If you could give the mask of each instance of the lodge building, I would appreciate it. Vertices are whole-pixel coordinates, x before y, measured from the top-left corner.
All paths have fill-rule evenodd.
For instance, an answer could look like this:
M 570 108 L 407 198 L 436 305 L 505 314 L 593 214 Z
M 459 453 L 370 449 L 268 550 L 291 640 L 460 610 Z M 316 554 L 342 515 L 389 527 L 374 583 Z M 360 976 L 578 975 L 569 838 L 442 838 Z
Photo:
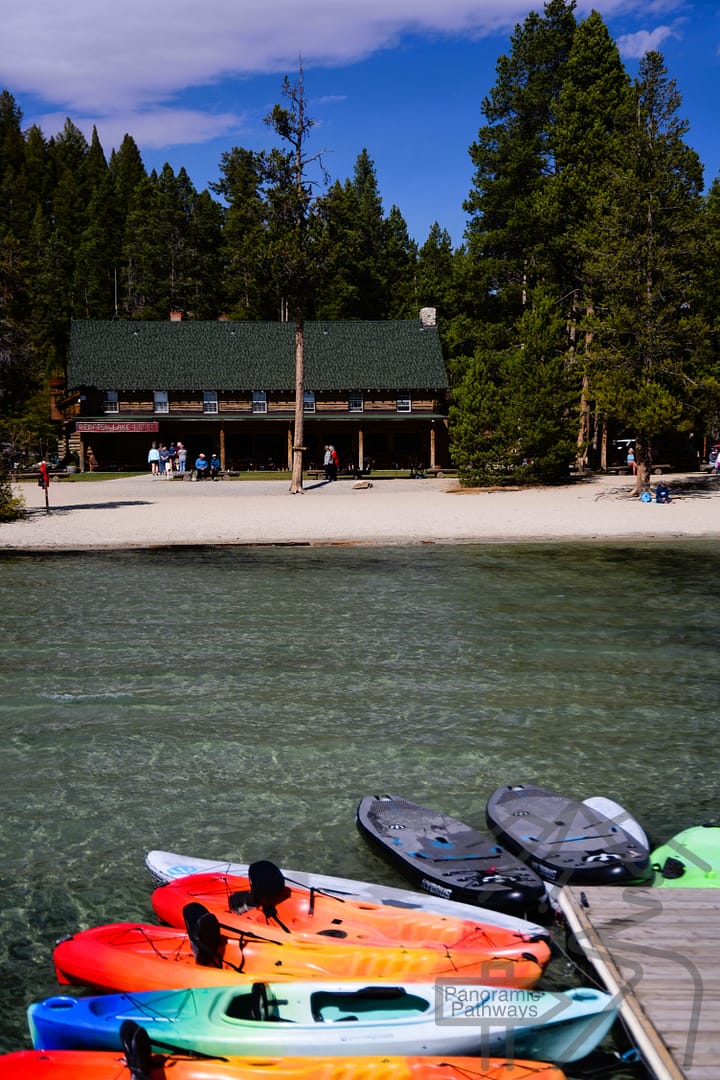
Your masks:
M 226 470 L 290 468 L 291 464 L 295 405 L 295 326 L 292 322 L 195 321 L 173 316 L 167 321 L 76 321 L 72 324 L 66 384 L 54 396 L 54 413 L 62 423 L 62 449 L 77 451 L 83 469 L 91 446 L 100 469 L 146 469 L 150 444 L 183 441 L 190 459 L 217 451 Z M 446 399 L 448 382 L 433 308 L 424 308 L 416 321 L 321 321 L 305 323 L 304 463 L 308 469 L 321 465 L 325 443 L 335 445 L 343 468 L 440 468 L 449 466 Z

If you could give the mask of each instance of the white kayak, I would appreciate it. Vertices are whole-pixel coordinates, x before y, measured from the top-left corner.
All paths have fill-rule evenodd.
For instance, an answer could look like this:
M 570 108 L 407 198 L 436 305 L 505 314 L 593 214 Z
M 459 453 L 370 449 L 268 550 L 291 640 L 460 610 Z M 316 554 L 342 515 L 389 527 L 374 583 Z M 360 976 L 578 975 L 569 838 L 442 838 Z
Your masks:
M 371 882 L 281 868 L 282 875 L 289 885 L 297 885 L 342 897 L 365 900 L 372 903 L 413 910 L 422 910 L 477 921 L 527 934 L 549 936 L 547 928 L 520 918 L 473 905 L 452 901 L 430 893 L 420 893 Z M 145 857 L 146 866 L 156 880 L 162 884 L 195 873 L 219 873 L 243 876 L 248 876 L 248 864 L 194 857 L 161 850 L 150 850 Z

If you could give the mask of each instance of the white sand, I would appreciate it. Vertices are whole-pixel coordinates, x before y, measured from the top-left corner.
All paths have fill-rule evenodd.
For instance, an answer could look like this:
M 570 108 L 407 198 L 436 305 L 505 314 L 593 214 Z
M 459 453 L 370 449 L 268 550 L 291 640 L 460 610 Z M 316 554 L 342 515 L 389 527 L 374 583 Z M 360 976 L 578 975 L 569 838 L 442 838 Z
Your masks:
M 46 513 L 44 491 L 32 482 L 20 485 L 29 514 L 24 521 L 0 524 L 0 550 L 76 550 L 177 545 L 314 544 L 382 544 L 573 540 L 621 541 L 630 539 L 655 540 L 689 537 L 717 537 L 720 531 L 720 481 L 714 476 L 682 474 L 664 478 L 669 484 L 674 501 L 668 505 L 647 504 L 629 495 L 634 483 L 630 477 L 597 477 L 556 488 L 462 491 L 454 479 L 372 480 L 372 487 L 357 488 L 345 480 L 330 484 L 308 479 L 304 494 L 290 495 L 287 480 L 192 482 L 140 476 L 83 483 L 53 480 L 49 490 L 50 514 Z

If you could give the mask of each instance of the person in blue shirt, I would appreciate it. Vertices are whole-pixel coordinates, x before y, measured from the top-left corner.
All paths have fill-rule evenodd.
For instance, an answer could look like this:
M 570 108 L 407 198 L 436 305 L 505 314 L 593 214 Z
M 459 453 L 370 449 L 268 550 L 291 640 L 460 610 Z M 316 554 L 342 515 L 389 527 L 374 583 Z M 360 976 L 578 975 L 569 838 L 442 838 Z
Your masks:
M 221 462 L 217 453 L 213 453 L 210 462 L 210 474 L 213 481 L 217 479 L 221 469 Z
M 208 462 L 204 453 L 200 453 L 195 462 L 195 468 L 198 480 L 204 480 L 207 474 L 208 466 Z

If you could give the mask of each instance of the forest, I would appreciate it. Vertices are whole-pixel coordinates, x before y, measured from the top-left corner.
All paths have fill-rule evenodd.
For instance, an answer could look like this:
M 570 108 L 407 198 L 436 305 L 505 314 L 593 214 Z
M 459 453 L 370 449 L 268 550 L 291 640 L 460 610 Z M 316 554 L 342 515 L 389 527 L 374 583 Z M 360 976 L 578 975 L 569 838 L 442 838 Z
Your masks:
M 671 444 L 699 457 L 707 440 L 720 434 L 720 380 L 718 376 L 718 275 L 720 271 L 720 183 L 716 177 L 706 190 L 701 161 L 687 142 L 681 96 L 659 52 L 646 53 L 633 80 L 599 14 L 577 19 L 574 0 L 551 0 L 516 27 L 496 65 L 494 85 L 478 107 L 480 125 L 469 150 L 474 173 L 464 206 L 468 227 L 458 248 L 437 221 L 422 246 L 410 238 L 400 207 L 383 208 L 374 162 L 366 148 L 359 150 L 352 178 L 307 182 L 302 285 L 306 319 L 415 319 L 422 306 L 436 307 L 450 383 L 449 420 L 453 462 L 464 484 L 559 483 L 574 469 L 605 467 L 615 437 L 633 438 L 640 479 L 647 476 L 658 446 Z M 282 191 L 293 186 L 292 151 L 281 145 L 268 154 L 233 146 L 221 156 L 218 181 L 199 193 L 183 168 L 148 172 L 130 133 L 107 157 L 95 130 L 89 142 L 69 117 L 57 136 L 23 125 L 23 115 L 10 89 L 0 92 L 0 475 L 12 456 L 52 445 L 55 433 L 49 418 L 48 378 L 64 372 L 72 319 L 166 319 L 172 309 L 189 319 L 292 319 L 295 284 L 280 254 L 283 249 Z

